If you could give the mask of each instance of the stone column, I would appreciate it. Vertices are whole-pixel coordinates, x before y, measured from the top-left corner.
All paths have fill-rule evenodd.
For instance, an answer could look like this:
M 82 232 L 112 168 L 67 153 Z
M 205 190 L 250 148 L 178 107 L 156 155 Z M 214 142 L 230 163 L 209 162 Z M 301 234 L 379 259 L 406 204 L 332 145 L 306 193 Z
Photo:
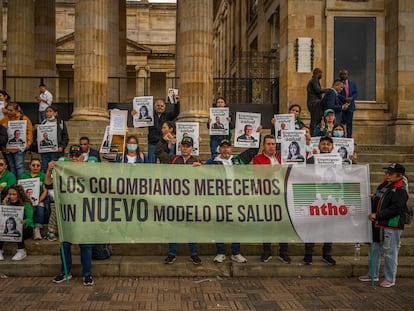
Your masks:
M 7 76 L 32 76 L 34 72 L 34 14 L 35 2 L 32 0 L 16 0 L 8 2 L 7 27 Z M 35 101 L 34 96 L 38 94 L 38 83 L 30 80 L 21 78 L 16 80 L 8 79 L 7 84 L 8 92 L 11 96 L 12 100 L 21 101 Z
M 55 0 L 37 0 L 35 8 L 35 75 L 42 77 L 48 76 L 51 77 L 56 77 L 56 23 Z M 48 90 L 54 95 L 54 101 L 58 101 L 58 95 L 56 92 L 56 87 L 57 79 L 44 79 L 43 81 L 47 86 Z
M 213 26 L 213 1 L 209 0 L 178 0 L 178 15 L 180 16 L 179 33 L 177 43 L 178 56 L 180 57 L 177 73 L 180 79 L 180 89 L 181 111 L 179 119 L 186 121 L 204 121 L 208 117 L 210 105 L 213 99 L 212 68 Z
M 75 7 L 75 49 L 74 72 L 74 110 L 72 116 L 73 120 L 107 120 L 108 116 L 107 108 L 108 103 L 108 12 L 109 0 L 77 0 Z
M 118 37 L 119 43 L 119 75 L 122 79 L 120 81 L 120 102 L 127 102 L 127 79 L 126 81 L 127 73 L 127 37 L 126 14 L 126 0 L 119 0 L 119 39 Z
M 110 0 L 108 4 L 109 4 L 108 13 L 108 26 L 110 30 L 108 33 L 108 74 L 110 78 L 108 82 L 108 101 L 112 103 L 119 101 L 119 59 L 120 55 L 119 42 L 119 2 L 122 2 L 122 0 Z
M 414 146 L 414 101 L 413 97 L 414 81 L 413 61 L 414 57 L 414 38 L 406 34 L 414 34 L 414 26 L 412 23 L 413 10 L 411 1 L 407 0 L 400 0 L 396 1 L 386 0 L 386 11 L 388 12 L 389 20 L 394 22 L 388 24 L 388 47 L 389 51 L 388 74 L 388 97 L 390 117 L 390 124 L 387 143 L 401 145 L 405 145 Z

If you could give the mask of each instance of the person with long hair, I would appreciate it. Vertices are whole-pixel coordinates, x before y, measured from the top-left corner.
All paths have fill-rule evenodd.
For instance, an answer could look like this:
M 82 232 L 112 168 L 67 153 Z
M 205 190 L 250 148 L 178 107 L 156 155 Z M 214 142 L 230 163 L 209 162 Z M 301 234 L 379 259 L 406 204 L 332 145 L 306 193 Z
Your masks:
M 136 135 L 131 135 L 127 137 L 126 142 L 126 147 L 124 152 L 123 155 L 119 154 L 117 154 L 115 161 L 116 162 L 121 163 L 119 162 L 126 163 L 148 163 L 148 159 L 146 155 L 139 149 L 139 141 Z
M 23 186 L 16 184 L 9 187 L 7 196 L 4 198 L 3 203 L 4 205 L 13 206 L 24 206 L 24 216 L 22 221 L 23 227 L 23 232 L 22 241 L 17 243 L 17 250 L 16 254 L 12 258 L 12 260 L 17 261 L 24 259 L 27 255 L 25 248 L 24 240 L 32 237 L 34 225 L 33 220 L 33 209 L 31 204 L 25 193 Z M 0 260 L 4 260 L 3 251 L 4 242 L 0 240 Z
M 47 199 L 48 193 L 47 189 L 44 187 L 45 173 L 41 169 L 41 163 L 40 159 L 34 158 L 30 161 L 29 170 L 22 174 L 20 180 L 35 178 L 39 178 L 40 183 L 39 186 L 39 198 L 37 202 L 32 202 L 33 205 L 35 205 L 35 219 L 34 240 L 42 240 L 41 231 L 45 222 L 45 200 Z M 30 196 L 28 199 L 31 200 Z
M 24 159 L 25 161 L 26 152 L 30 147 L 33 141 L 33 130 L 32 123 L 28 117 L 24 114 L 20 106 L 15 102 L 10 102 L 7 107 L 7 115 L 0 122 L 5 128 L 8 128 L 9 121 L 17 121 L 22 120 L 26 121 L 26 141 L 25 148 L 18 147 L 16 148 L 6 148 L 6 146 L 3 146 L 2 151 L 5 156 L 11 171 L 16 177 L 18 180 L 25 170 L 25 166 Z
M 175 154 L 176 148 L 176 135 L 175 131 L 176 131 L 174 122 L 169 121 L 165 121 L 162 125 L 162 132 L 164 140 L 167 141 L 167 145 L 169 152 L 167 153 L 171 154 Z
M 300 151 L 300 147 L 297 141 L 292 141 L 289 146 L 289 150 L 287 159 L 290 160 L 295 160 L 299 162 L 303 162 L 304 161 L 304 157 L 301 155 Z

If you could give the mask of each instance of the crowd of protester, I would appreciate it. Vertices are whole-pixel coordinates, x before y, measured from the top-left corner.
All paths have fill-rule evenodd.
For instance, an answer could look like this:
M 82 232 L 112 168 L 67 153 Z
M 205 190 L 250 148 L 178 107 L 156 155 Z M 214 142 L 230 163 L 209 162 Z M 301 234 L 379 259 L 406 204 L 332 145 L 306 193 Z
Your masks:
M 43 227 L 47 225 L 48 231 L 45 238 L 56 242 L 58 234 L 52 179 L 52 172 L 56 161 L 61 160 L 80 162 L 101 162 L 99 151 L 90 147 L 88 137 L 81 137 L 78 145 L 71 145 L 66 159 L 64 153 L 69 141 L 65 122 L 59 119 L 57 108 L 43 100 L 39 100 L 42 104 L 42 109 L 39 113 L 40 124 L 57 124 L 58 151 L 54 152 L 46 152 L 31 160 L 27 171 L 25 171 L 26 151 L 36 151 L 36 132 L 38 125 L 33 126 L 18 104 L 10 101 L 10 96 L 4 91 L 0 91 L 0 98 L 5 102 L 4 117 L 0 122 L 0 143 L 4 157 L 0 159 L 0 191 L 3 204 L 24 206 L 22 241 L 17 243 L 17 251 L 11 260 L 22 260 L 27 256 L 24 241 L 30 238 L 41 241 Z M 121 163 L 157 163 L 177 165 L 184 164 L 195 166 L 204 165 L 277 165 L 281 165 L 280 146 L 276 141 L 274 126 L 271 135 L 265 135 L 262 140 L 262 152 L 257 148 L 249 148 L 238 154 L 233 154 L 231 137 L 234 126 L 234 115 L 230 113 L 228 119 L 230 130 L 228 135 L 210 135 L 211 158 L 204 163 L 192 155 L 194 144 L 193 138 L 184 136 L 180 142 L 176 140 L 174 119 L 179 115 L 179 97 L 173 105 L 173 111 L 167 113 L 165 101 L 161 99 L 156 100 L 154 106 L 154 125 L 148 128 L 148 154 L 140 148 L 138 136 L 130 135 L 126 138 L 123 152 L 117 155 L 114 162 Z M 291 105 L 288 110 L 295 118 L 295 129 L 305 130 L 307 149 L 305 163 L 313 165 L 315 152 L 330 153 L 333 149 L 333 137 L 352 137 L 352 114 L 355 109 L 356 87 L 348 80 L 348 71 L 341 70 L 339 79 L 335 80 L 332 88 L 322 89 L 319 82 L 323 71 L 317 68 L 308 86 L 308 108 L 311 114 L 311 126 L 306 126 L 300 115 L 302 108 L 297 104 Z M 405 168 L 398 163 L 386 168 L 386 178 L 373 197 L 372 212 L 369 217 L 373 224 L 374 240 L 374 252 L 373 263 L 368 274 L 359 278 L 362 281 L 378 280 L 380 251 L 383 250 L 385 255 L 385 280 L 380 284 L 384 287 L 389 287 L 395 284 L 399 240 L 403 225 L 400 221 L 395 228 L 390 228 L 386 220 L 402 213 L 403 205 L 408 201 L 407 180 L 405 176 Z M 25 120 L 27 124 L 25 149 L 10 150 L 5 147 L 8 138 L 7 130 L 8 120 Z M 92 271 L 92 252 L 94 245 L 82 244 L 80 248 L 83 281 L 83 285 L 93 285 Z M 71 243 L 62 240 L 62 269 L 52 282 L 59 283 L 72 277 L 71 270 L 72 264 Z M 18 179 L 40 178 L 39 200 L 34 206 L 20 184 L 16 184 Z M 247 259 L 241 254 L 241 244 L 234 241 L 231 245 L 231 260 L 240 263 L 246 263 Z M 335 265 L 336 261 L 332 256 L 332 243 L 323 243 L 322 260 L 330 265 Z M 198 241 L 190 241 L 189 246 L 190 261 L 197 265 L 203 263 L 198 254 Z M 169 243 L 165 264 L 173 264 L 177 257 L 177 243 Z M 291 259 L 288 254 L 288 243 L 280 243 L 278 256 L 283 263 L 291 264 Z M 224 243 L 217 243 L 214 262 L 221 263 L 226 260 L 226 252 Z M 266 264 L 273 257 L 271 243 L 263 243 L 263 253 L 260 260 Z M 306 243 L 303 263 L 309 265 L 313 263 L 313 243 Z M 218 97 L 213 107 L 226 107 L 226 100 L 222 97 Z M 311 134 L 322 137 L 318 146 L 311 146 Z M 12 221 L 8 221 L 7 227 L 13 235 L 15 226 Z M 4 242 L 0 242 L 0 260 L 4 260 L 3 251 Z M 343 160 L 350 162 L 357 160 L 355 154 Z M 181 155 L 176 155 L 175 150 L 180 147 Z M 342 93 L 345 84 L 347 89 Z M 210 127 L 210 119 L 206 126 Z

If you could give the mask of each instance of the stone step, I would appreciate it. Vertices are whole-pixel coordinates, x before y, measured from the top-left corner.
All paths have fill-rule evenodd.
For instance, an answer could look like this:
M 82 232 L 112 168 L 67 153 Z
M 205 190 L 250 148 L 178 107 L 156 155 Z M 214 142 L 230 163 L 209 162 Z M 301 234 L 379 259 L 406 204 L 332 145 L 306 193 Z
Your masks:
M 375 154 L 361 153 L 357 153 L 358 160 L 356 161 L 359 163 L 370 163 L 375 161 L 375 163 L 384 163 L 384 164 L 396 162 L 405 164 L 406 163 L 414 163 L 414 154 L 396 153 L 389 154 L 381 153 Z
M 201 265 L 193 265 L 187 256 L 179 256 L 174 264 L 170 265 L 164 264 L 164 257 L 160 256 L 113 256 L 108 260 L 94 260 L 92 266 L 92 272 L 96 282 L 99 282 L 99 277 L 111 276 L 128 277 L 203 277 L 203 281 L 210 281 L 216 278 L 232 276 L 237 277 L 247 276 L 252 277 L 327 277 L 356 277 L 367 273 L 368 267 L 368 258 L 364 255 L 358 261 L 349 256 L 334 256 L 337 262 L 336 266 L 329 266 L 321 260 L 320 256 L 314 256 L 312 265 L 303 265 L 302 256 L 293 256 L 291 265 L 283 263 L 276 258 L 267 263 L 262 263 L 257 256 L 247 256 L 248 263 L 235 263 L 228 258 L 223 264 L 214 263 L 211 258 L 204 258 Z M 7 257 L 4 261 L 0 261 L 0 274 L 4 274 L 9 277 L 48 277 L 52 278 L 60 272 L 60 260 L 58 256 L 28 256 L 23 260 L 16 262 Z M 414 277 L 414 262 L 411 257 L 399 256 L 399 263 L 396 277 Z M 73 256 L 72 274 L 78 278 L 81 274 L 80 256 Z
M 167 244 L 163 243 L 139 243 L 135 244 L 112 244 L 113 254 L 121 256 L 162 256 L 167 254 Z M 25 246 L 29 255 L 59 255 L 60 242 L 50 242 L 46 240 L 37 241 L 30 239 L 25 241 Z M 412 235 L 413 230 L 409 229 L 412 231 L 402 233 L 401 242 L 401 247 L 399 253 L 402 256 L 414 256 L 414 238 Z M 338 256 L 352 256 L 354 253 L 354 243 L 334 243 L 333 248 L 333 253 Z M 262 243 L 253 244 L 249 243 L 241 243 L 241 254 L 248 256 L 260 256 L 262 253 Z M 214 257 L 216 253 L 215 243 L 201 243 L 199 246 L 199 252 L 200 256 L 207 256 Z M 294 256 L 301 256 L 304 252 L 304 243 L 289 243 L 289 255 Z M 5 254 L 13 255 L 17 245 L 13 243 L 5 243 Z M 188 249 L 187 244 L 178 243 L 178 254 L 188 254 Z M 361 244 L 361 254 L 366 255 L 370 252 L 367 244 Z M 317 243 L 314 248 L 315 255 L 321 255 L 322 244 Z M 278 243 L 272 243 L 273 254 L 278 254 Z M 231 249 L 230 243 L 226 243 L 226 249 L 229 253 Z M 74 247 L 73 252 L 77 254 L 80 250 Z

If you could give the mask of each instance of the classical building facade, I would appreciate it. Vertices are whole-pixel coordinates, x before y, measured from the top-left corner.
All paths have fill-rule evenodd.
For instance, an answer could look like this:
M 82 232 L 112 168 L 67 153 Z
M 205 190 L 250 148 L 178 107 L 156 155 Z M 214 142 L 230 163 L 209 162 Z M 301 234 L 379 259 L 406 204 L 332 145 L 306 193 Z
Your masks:
M 414 7 L 410 0 L 316 0 L 312 1 L 292 0 L 216 0 L 214 4 L 214 65 L 213 76 L 218 77 L 227 77 L 231 81 L 243 78 L 257 78 L 250 82 L 251 92 L 238 101 L 272 105 L 275 112 L 285 113 L 291 103 L 299 103 L 303 109 L 302 113 L 305 118 L 309 117 L 306 107 L 306 86 L 313 68 L 320 67 L 323 71 L 322 85 L 326 87 L 330 86 L 341 68 L 348 68 L 351 80 L 357 83 L 359 94 L 354 120 L 354 135 L 358 143 L 391 144 L 414 144 L 414 39 L 413 34 Z M 218 94 L 225 95 L 232 100 L 237 100 L 245 87 L 238 82 L 238 88 L 225 86 L 214 89 Z M 267 81 L 267 86 L 260 85 L 258 78 L 274 78 L 278 83 L 276 97 L 272 95 L 271 81 Z
M 14 0 L 4 1 L 0 25 L 3 36 L 3 74 L 1 84 L 18 102 L 32 104 L 41 77 L 55 96 L 55 102 L 74 104 L 69 114 L 72 120 L 95 120 L 108 121 L 108 103 L 128 103 L 135 96 L 146 94 L 164 98 L 169 87 L 179 87 L 181 97 L 181 120 L 205 120 L 214 97 L 222 95 L 238 110 L 261 111 L 264 117 L 286 112 L 290 103 L 300 103 L 305 119 L 309 117 L 306 107 L 306 86 L 314 67 L 323 68 L 322 86 L 329 87 L 341 68 L 350 70 L 350 79 L 357 83 L 359 95 L 354 121 L 355 137 L 358 143 L 391 144 L 413 144 L 414 130 L 414 48 L 413 27 L 414 9 L 410 0 L 215 0 L 177 0 L 177 4 L 157 4 L 146 1 L 106 0 Z

